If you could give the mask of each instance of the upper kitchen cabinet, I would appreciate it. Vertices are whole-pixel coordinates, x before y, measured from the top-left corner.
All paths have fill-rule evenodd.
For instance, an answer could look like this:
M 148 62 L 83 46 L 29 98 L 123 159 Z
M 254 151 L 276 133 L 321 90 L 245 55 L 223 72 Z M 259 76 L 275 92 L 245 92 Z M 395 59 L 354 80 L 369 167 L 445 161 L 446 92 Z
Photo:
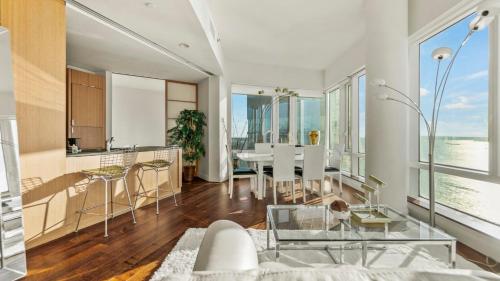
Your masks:
M 68 69 L 67 72 L 68 77 L 67 82 L 67 118 L 68 138 L 79 138 L 80 147 L 84 149 L 95 148 L 105 148 L 105 101 L 106 97 L 105 90 L 105 77 L 100 75 L 85 72 L 72 69 Z

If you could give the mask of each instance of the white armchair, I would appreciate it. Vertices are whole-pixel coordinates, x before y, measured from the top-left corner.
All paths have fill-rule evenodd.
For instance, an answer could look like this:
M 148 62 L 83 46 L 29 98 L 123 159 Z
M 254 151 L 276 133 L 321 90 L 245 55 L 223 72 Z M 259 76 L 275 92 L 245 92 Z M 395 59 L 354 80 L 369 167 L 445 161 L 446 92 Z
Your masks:
M 207 230 L 202 241 L 194 266 L 193 271 L 238 271 L 256 269 L 259 267 L 257 252 L 253 240 L 245 229 L 237 223 L 226 220 L 218 220 L 210 225 Z

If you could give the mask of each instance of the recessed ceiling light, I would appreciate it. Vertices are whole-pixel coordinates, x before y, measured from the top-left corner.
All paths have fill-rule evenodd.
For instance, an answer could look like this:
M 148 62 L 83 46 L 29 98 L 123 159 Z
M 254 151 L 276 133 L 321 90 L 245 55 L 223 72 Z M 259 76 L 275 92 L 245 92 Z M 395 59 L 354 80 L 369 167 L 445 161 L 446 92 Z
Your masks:
M 179 47 L 184 48 L 186 49 L 190 47 L 190 45 L 186 43 L 182 42 L 180 44 L 179 42 Z
M 153 3 L 151 2 L 144 2 L 144 6 L 148 7 L 149 8 L 153 7 Z

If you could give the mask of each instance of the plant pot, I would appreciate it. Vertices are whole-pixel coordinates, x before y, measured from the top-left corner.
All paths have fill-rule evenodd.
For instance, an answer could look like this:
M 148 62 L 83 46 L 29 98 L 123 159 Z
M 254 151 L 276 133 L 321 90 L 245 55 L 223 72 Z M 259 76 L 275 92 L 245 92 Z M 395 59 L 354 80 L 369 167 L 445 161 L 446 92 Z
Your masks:
M 185 182 L 192 182 L 195 174 L 195 170 L 196 166 L 192 165 L 194 166 L 184 166 L 183 169 L 183 177 Z

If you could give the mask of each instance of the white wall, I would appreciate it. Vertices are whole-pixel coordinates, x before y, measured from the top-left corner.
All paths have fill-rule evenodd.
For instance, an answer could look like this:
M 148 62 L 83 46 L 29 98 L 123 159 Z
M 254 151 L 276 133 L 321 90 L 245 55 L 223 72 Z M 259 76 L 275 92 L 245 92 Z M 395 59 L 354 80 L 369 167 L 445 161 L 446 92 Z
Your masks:
M 408 109 L 400 104 L 377 100 L 377 94 L 384 91 L 370 83 L 373 79 L 380 78 L 384 79 L 392 86 L 404 92 L 408 92 L 408 35 L 407 0 L 369 0 L 366 6 L 367 25 L 366 64 L 367 85 L 366 102 L 366 175 L 373 174 L 387 182 L 387 186 L 381 193 L 381 201 L 403 212 L 407 212 L 407 198 L 409 182 L 409 171 L 408 162 L 409 140 L 407 127 L 408 121 Z
M 410 35 L 414 33 L 439 16 L 462 1 L 456 0 L 408 0 L 408 32 Z
M 227 71 L 231 76 L 231 83 L 236 84 L 274 87 L 278 86 L 282 87 L 293 88 L 308 90 L 317 90 L 321 91 L 324 89 L 323 76 L 323 70 L 313 70 L 280 66 L 244 63 L 232 61 L 226 61 L 226 67 Z
M 210 151 L 209 147 L 210 139 L 210 132 L 206 126 L 204 130 L 204 135 L 202 139 L 202 142 L 205 148 L 205 156 L 200 160 L 199 165 L 198 176 L 203 179 L 208 181 L 210 178 Z M 207 118 L 210 114 L 209 109 L 209 78 L 207 78 L 198 83 L 198 110 L 204 113 Z
M 331 64 L 324 70 L 324 82 L 325 90 L 333 86 L 339 82 L 347 78 L 347 76 L 353 73 L 363 67 L 366 63 L 366 39 L 364 38 L 354 44 L 345 52 L 341 55 Z
M 146 146 L 165 145 L 166 135 L 165 128 L 165 81 L 163 80 L 116 74 L 112 74 L 112 121 L 112 135 L 115 139 L 113 145 L 117 147 L 124 146 L 131 146 L 135 144 L 142 146 Z
M 205 180 L 213 182 L 221 182 L 227 179 L 227 157 L 226 148 L 227 138 L 223 126 L 222 120 L 227 121 L 228 103 L 227 99 L 228 95 L 228 83 L 224 77 L 217 76 L 213 76 L 202 81 L 198 84 L 199 90 L 198 106 L 199 110 L 205 113 L 207 124 L 203 141 L 205 147 L 206 153 L 200 162 L 199 177 Z

